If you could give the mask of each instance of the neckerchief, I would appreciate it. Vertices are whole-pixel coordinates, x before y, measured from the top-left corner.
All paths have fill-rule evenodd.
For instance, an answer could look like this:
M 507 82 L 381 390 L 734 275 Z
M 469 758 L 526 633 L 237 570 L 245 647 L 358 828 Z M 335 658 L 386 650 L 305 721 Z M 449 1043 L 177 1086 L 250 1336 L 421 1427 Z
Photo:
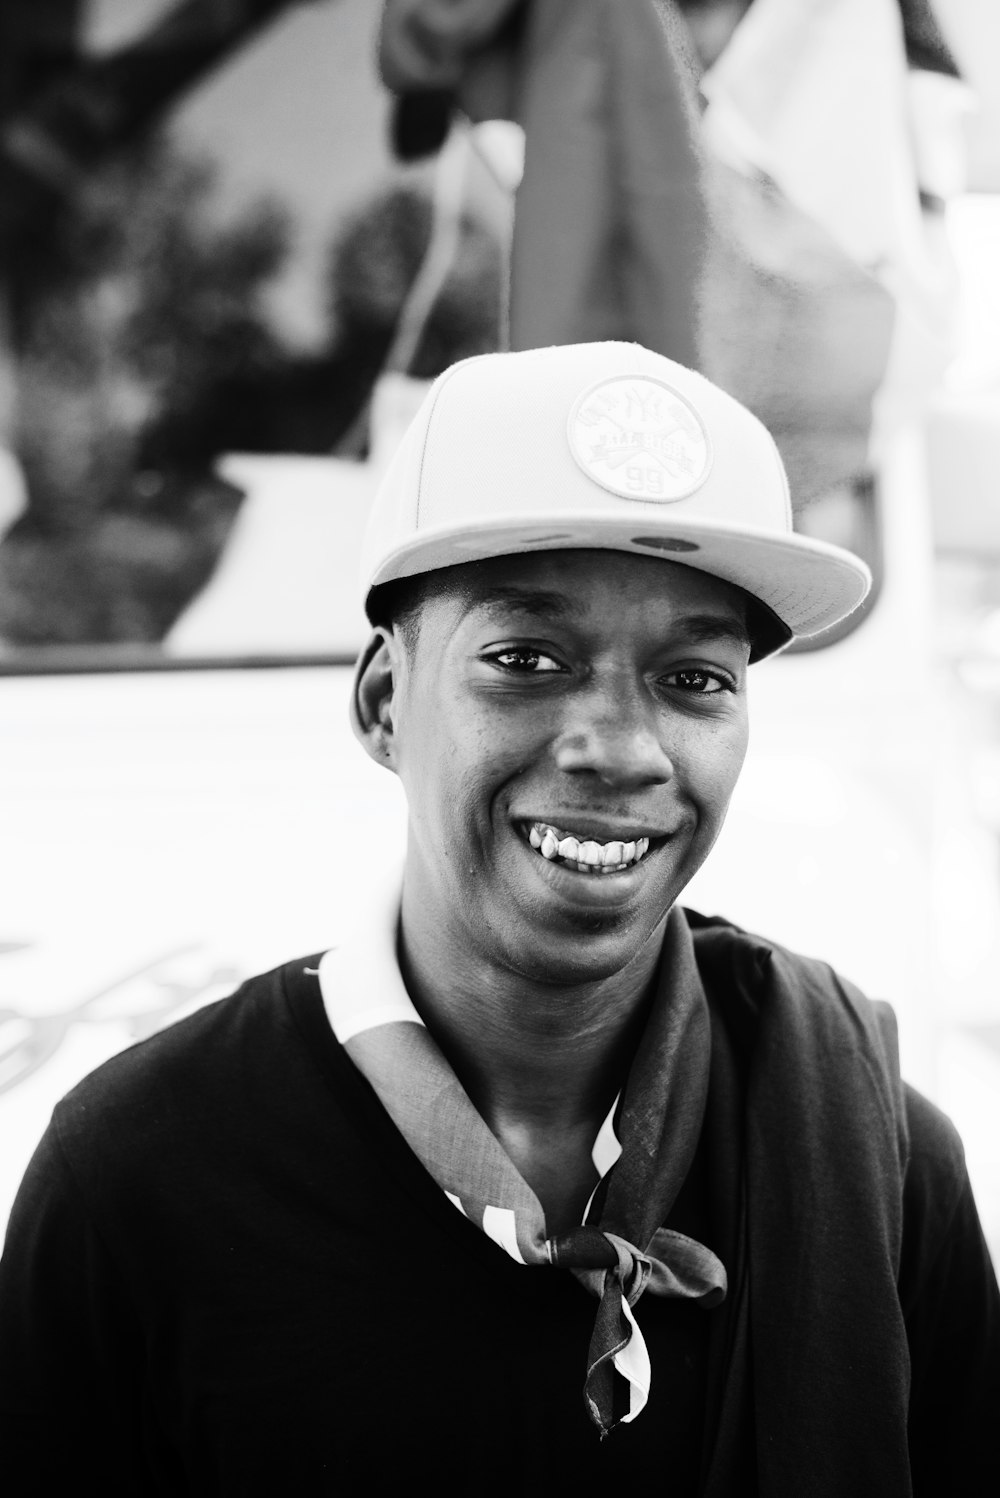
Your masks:
M 520 1265 L 568 1269 L 598 1300 L 584 1383 L 585 1407 L 603 1437 L 616 1423 L 632 1421 L 647 1403 L 651 1374 L 648 1351 L 632 1310 L 644 1292 L 690 1299 L 708 1310 L 726 1297 L 725 1267 L 706 1246 L 662 1226 L 689 1170 L 701 1130 L 707 1094 L 711 1046 L 709 1016 L 687 925 L 680 911 L 670 912 L 652 1008 L 624 1089 L 598 1133 L 592 1149 L 595 1186 L 580 1227 L 550 1238 L 541 1204 L 471 1102 L 406 993 L 395 954 L 399 907 L 398 888 L 391 903 L 367 912 L 348 944 L 325 954 L 318 967 L 322 996 L 334 1033 L 359 1071 L 365 1076 L 401 1134 L 454 1206 Z

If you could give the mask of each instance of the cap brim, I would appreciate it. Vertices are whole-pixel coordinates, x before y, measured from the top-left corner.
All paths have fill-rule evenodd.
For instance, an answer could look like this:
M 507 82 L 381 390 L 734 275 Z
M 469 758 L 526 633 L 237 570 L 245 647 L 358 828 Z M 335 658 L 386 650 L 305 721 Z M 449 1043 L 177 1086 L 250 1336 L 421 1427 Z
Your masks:
M 478 525 L 471 519 L 420 533 L 385 558 L 371 582 L 372 589 L 396 580 L 475 560 L 540 551 L 570 549 L 610 549 L 678 562 L 734 584 L 761 602 L 796 639 L 814 636 L 842 621 L 862 603 L 871 586 L 871 572 L 858 556 L 834 545 L 794 533 L 783 536 L 750 525 L 732 526 L 703 517 L 650 520 L 648 513 L 624 518 L 620 509 L 611 514 L 592 513 L 583 520 L 556 513 L 550 519 L 539 514 Z

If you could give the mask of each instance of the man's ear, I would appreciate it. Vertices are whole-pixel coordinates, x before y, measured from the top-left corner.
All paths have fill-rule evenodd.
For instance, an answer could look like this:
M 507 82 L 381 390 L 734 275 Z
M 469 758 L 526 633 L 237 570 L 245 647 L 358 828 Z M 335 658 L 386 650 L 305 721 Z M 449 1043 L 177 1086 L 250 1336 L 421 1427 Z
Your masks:
M 399 641 L 392 631 L 379 625 L 373 632 L 359 658 L 356 670 L 350 709 L 351 723 L 356 736 L 371 757 L 378 763 L 395 770 L 395 749 L 394 696 L 399 683 L 401 662 Z

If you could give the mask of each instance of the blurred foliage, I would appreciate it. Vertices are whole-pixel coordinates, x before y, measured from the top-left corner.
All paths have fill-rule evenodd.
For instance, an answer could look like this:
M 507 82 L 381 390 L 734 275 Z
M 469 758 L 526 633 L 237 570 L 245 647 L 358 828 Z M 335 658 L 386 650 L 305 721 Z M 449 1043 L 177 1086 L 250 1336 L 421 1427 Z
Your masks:
M 27 478 L 29 508 L 0 544 L 0 637 L 13 644 L 157 641 L 211 575 L 242 496 L 213 474 L 214 461 L 224 452 L 364 453 L 369 393 L 390 352 L 402 306 L 427 248 L 432 214 L 426 174 L 387 184 L 347 219 L 333 239 L 329 255 L 326 336 L 317 355 L 290 349 L 272 326 L 266 297 L 289 252 L 290 228 L 283 211 L 264 201 L 223 224 L 215 212 L 212 167 L 182 157 L 162 139 L 153 139 L 89 180 L 45 245 L 14 268 L 12 279 L 17 398 L 11 443 Z M 471 214 L 463 219 L 455 261 L 419 343 L 409 372 L 429 378 L 460 357 L 497 347 L 504 257 L 495 234 Z
M 213 172 L 154 139 L 89 179 L 38 252 L 13 268 L 11 298 L 17 395 L 10 441 L 26 476 L 30 507 L 0 546 L 0 633 L 14 644 L 159 639 L 210 572 L 239 502 L 239 492 L 181 457 L 154 470 L 145 463 L 145 450 L 161 426 L 183 425 L 185 415 L 211 405 L 215 390 L 236 372 L 271 367 L 285 356 L 265 317 L 264 293 L 287 255 L 288 225 L 276 207 L 261 202 L 227 225 L 212 215 Z
M 374 383 L 389 357 L 403 306 L 422 260 L 430 237 L 432 209 L 427 175 L 419 172 L 382 186 L 345 219 L 332 238 L 326 273 L 327 324 L 317 354 L 248 364 L 215 383 L 212 401 L 170 412 L 151 429 L 144 444 L 144 460 L 153 467 L 172 460 L 201 465 L 222 451 L 364 454 L 367 441 L 366 412 Z M 495 349 L 499 344 L 504 252 L 494 231 L 469 212 L 461 220 L 457 252 L 407 372 L 418 378 L 432 378 L 456 359 Z
M 432 211 L 429 192 L 420 176 L 388 187 L 360 208 L 339 233 L 332 246 L 328 279 L 330 318 L 339 348 L 359 350 L 379 344 L 384 359 L 394 335 L 401 307 L 415 277 L 430 236 Z M 495 232 L 470 211 L 460 218 L 457 253 L 428 320 L 407 373 L 421 379 L 433 378 L 455 360 L 495 350 L 499 346 L 504 274 L 504 249 Z

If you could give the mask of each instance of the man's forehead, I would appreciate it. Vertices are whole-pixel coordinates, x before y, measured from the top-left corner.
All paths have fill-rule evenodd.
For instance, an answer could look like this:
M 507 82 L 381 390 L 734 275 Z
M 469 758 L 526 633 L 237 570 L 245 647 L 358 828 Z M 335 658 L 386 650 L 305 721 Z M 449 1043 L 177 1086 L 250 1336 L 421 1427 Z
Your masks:
M 490 559 L 451 569 L 456 574 L 446 591 L 459 602 L 462 614 L 481 613 L 490 616 L 524 614 L 547 620 L 572 622 L 592 611 L 595 602 L 619 605 L 632 597 L 663 605 L 665 611 L 699 635 L 734 633 L 743 640 L 747 640 L 746 595 L 738 587 L 682 564 L 620 552 L 587 550 L 532 553 Z

